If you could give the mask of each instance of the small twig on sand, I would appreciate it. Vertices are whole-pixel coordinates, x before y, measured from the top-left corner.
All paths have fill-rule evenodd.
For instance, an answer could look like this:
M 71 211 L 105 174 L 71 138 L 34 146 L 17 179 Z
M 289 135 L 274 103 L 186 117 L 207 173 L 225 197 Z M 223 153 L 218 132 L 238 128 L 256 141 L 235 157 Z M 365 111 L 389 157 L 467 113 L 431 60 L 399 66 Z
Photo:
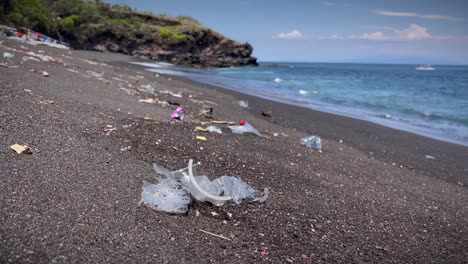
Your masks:
M 216 237 L 230 241 L 231 241 L 231 239 L 221 235 L 215 234 L 201 229 L 198 231 L 200 231 L 206 234 Z

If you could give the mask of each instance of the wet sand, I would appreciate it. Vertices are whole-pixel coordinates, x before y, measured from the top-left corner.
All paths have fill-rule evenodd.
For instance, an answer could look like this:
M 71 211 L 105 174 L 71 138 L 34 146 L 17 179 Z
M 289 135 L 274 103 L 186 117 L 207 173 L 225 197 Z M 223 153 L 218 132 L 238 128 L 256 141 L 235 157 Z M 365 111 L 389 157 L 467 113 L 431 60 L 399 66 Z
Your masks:
M 467 167 L 468 148 L 434 140 L 361 121 L 277 103 L 169 76 L 157 77 L 138 66 L 125 63 L 130 57 L 118 54 L 60 50 L 28 45 L 29 51 L 45 50 L 45 54 L 60 58 L 71 66 L 66 68 L 62 63 L 28 61 L 20 64 L 22 56 L 18 51 L 10 68 L 0 67 L 0 209 L 0 261 L 20 263 L 81 262 L 248 263 L 263 261 L 272 263 L 363 262 L 467 263 L 468 211 Z M 270 188 L 271 195 L 266 203 L 218 206 L 195 202 L 186 215 L 169 215 L 138 204 L 143 180 L 155 182 L 152 163 L 156 162 L 170 169 L 186 167 L 189 158 L 201 163 L 197 171 L 208 176 L 237 175 L 257 189 Z M 234 135 L 224 126 L 222 135 L 193 131 L 199 121 L 210 121 L 198 115 L 203 105 L 194 100 L 203 101 L 214 108 L 214 119 L 232 121 L 245 120 L 262 132 L 269 131 L 261 138 L 251 135 Z M 299 138 L 315 133 L 323 138 L 323 153 L 299 145 Z M 149 83 L 158 91 L 168 90 L 182 94 L 182 98 L 160 93 L 155 97 L 140 91 Z M 28 144 L 33 150 L 32 155 L 19 155 L 9 149 L 13 143 Z M 176 103 L 183 105 L 186 117 L 182 122 L 169 120 Z M 148 97 L 173 102 L 171 107 L 138 102 Z M 20 50 L 19 43 L 5 41 L 0 50 L 10 52 L 5 47 Z M 229 241 L 202 233 L 200 229 L 228 237 Z M 87 70 L 104 73 L 101 79 L 87 76 Z M 239 107 L 237 101 L 249 100 L 249 110 Z M 260 112 L 271 109 L 273 118 L 262 117 Z M 196 135 L 206 136 L 208 141 L 196 141 Z M 427 159 L 425 155 L 435 156 L 435 160 Z M 50 77 L 39 74 L 45 70 Z

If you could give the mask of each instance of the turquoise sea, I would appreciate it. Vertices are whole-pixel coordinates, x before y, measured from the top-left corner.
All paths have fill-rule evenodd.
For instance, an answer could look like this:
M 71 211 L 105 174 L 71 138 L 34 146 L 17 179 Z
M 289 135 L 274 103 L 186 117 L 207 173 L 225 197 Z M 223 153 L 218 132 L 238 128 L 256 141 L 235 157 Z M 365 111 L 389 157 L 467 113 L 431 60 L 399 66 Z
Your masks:
M 274 65 L 268 64 L 258 67 L 229 68 L 219 69 L 196 69 L 176 66 L 164 63 L 138 63 L 148 67 L 149 71 L 186 77 L 197 81 L 215 85 L 253 95 L 317 110 L 360 119 L 446 141 L 468 146 L 468 66 L 433 65 L 434 71 L 416 71 L 417 65 L 359 64 L 335 63 L 294 63 L 278 62 Z

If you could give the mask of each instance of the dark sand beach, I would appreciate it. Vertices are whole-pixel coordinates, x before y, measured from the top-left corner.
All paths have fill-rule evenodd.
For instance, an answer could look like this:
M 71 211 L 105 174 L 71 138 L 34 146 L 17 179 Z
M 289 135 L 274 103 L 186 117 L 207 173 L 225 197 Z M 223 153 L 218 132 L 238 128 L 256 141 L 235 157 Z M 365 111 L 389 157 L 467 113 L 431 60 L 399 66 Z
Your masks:
M 14 53 L 16 58 L 0 70 L 0 263 L 138 263 L 145 262 L 168 263 L 325 263 L 334 262 L 357 263 L 467 263 L 468 226 L 468 148 L 427 138 L 362 121 L 278 103 L 170 76 L 156 76 L 139 66 L 127 63 L 133 58 L 121 54 L 63 50 L 41 46 L 32 46 L 4 39 L 0 51 Z M 195 201 L 186 215 L 169 214 L 138 205 L 143 181 L 156 182 L 152 164 L 157 163 L 173 170 L 186 167 L 190 158 L 201 163 L 197 171 L 212 178 L 224 175 L 239 176 L 257 190 L 269 188 L 271 197 L 264 203 L 216 206 Z M 222 124 L 223 135 L 194 131 L 195 126 L 208 119 L 198 116 L 203 105 L 193 100 L 203 101 L 214 108 L 214 120 L 238 121 L 246 120 L 266 136 L 234 135 Z M 185 113 L 184 121 L 170 120 L 170 114 L 176 107 L 138 102 L 148 97 L 183 105 Z M 308 135 L 318 135 L 322 138 L 323 152 L 301 146 L 298 139 Z M 64 62 L 22 61 L 23 52 L 32 51 L 39 54 L 55 56 Z M 158 91 L 166 90 L 182 94 L 181 98 L 166 94 L 150 95 L 142 91 L 149 83 Z M 17 155 L 9 146 L 16 143 L 32 147 L 32 154 Z M 250 109 L 239 108 L 238 100 L 248 100 Z M 204 230 L 229 238 L 228 240 L 208 235 L 199 230 Z M 101 78 L 89 76 L 88 70 L 104 73 Z M 261 111 L 272 111 L 272 117 L 262 117 Z M 207 141 L 195 140 L 198 135 L 205 136 Z M 50 76 L 44 77 L 41 71 L 47 71 Z

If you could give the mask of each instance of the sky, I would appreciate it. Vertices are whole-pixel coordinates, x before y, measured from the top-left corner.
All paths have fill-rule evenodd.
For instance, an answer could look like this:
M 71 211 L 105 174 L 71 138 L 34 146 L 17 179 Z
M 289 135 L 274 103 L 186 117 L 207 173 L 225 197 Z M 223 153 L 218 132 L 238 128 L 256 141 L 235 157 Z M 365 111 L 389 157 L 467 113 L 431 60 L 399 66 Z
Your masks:
M 207 26 L 234 40 L 250 43 L 254 48 L 254 55 L 262 62 L 336 62 L 426 64 L 468 64 L 468 0 L 462 0 L 334 0 L 327 1 L 315 0 L 179 0 L 108 0 L 107 2 L 128 5 L 140 11 L 151 11 L 157 14 L 165 14 L 173 16 L 191 16 Z

